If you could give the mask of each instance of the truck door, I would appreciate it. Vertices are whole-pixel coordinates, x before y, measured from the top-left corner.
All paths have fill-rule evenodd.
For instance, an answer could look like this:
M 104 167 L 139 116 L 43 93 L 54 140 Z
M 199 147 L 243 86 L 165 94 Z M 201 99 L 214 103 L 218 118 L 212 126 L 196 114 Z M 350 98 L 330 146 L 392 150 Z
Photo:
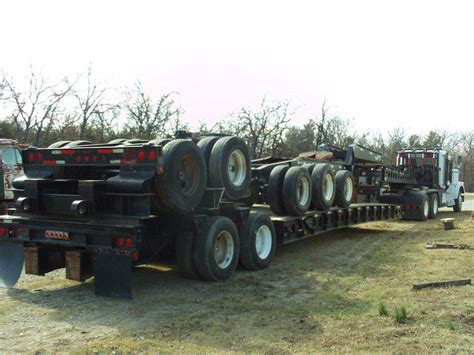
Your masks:
M 1 149 L 1 177 L 1 185 L 0 190 L 2 193 L 2 200 L 13 200 L 12 184 L 14 179 L 19 176 L 23 174 L 22 161 L 21 155 L 18 149 L 11 147 L 8 147 Z

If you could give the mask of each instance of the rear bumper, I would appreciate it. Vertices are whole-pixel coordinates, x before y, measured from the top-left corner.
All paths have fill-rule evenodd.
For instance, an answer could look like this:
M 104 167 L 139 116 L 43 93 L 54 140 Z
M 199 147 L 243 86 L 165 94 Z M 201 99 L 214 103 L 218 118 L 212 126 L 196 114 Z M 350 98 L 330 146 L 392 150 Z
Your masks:
M 61 246 L 67 248 L 73 248 L 92 249 L 105 252 L 109 251 L 127 255 L 132 255 L 137 252 L 144 235 L 144 226 L 140 225 L 114 225 L 110 223 L 102 223 L 87 221 L 71 221 L 28 218 L 4 215 L 0 217 L 0 227 L 4 227 L 7 232 L 0 236 L 0 243 L 4 241 L 23 243 L 30 243 L 36 245 L 52 245 Z M 120 238 L 121 243 L 117 243 L 117 238 Z M 123 242 L 128 239 L 127 243 Z

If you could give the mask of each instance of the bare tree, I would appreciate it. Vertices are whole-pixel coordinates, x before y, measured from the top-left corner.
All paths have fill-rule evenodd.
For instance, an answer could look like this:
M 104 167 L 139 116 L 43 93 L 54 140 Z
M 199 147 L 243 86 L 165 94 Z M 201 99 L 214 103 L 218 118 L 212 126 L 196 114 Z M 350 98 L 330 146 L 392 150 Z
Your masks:
M 113 105 L 105 102 L 107 93 L 110 90 L 106 87 L 102 87 L 98 82 L 93 79 L 92 72 L 92 66 L 89 66 L 85 80 L 85 88 L 82 90 L 74 90 L 74 95 L 77 101 L 78 110 L 77 117 L 79 124 L 79 139 L 85 139 L 89 127 L 90 127 L 95 123 L 94 120 L 99 117 L 99 121 L 108 111 L 116 110 L 118 106 L 117 104 Z
M 16 132 L 17 138 L 24 142 L 33 140 L 36 145 L 42 144 L 42 136 L 46 127 L 52 125 L 54 121 L 60 119 L 60 115 L 63 111 L 62 103 L 67 96 L 71 94 L 73 85 L 65 78 L 55 83 L 48 83 L 41 73 L 36 73 L 31 69 L 28 79 L 28 87 L 26 91 L 22 91 L 13 84 L 13 80 L 2 73 L 5 89 L 5 98 L 12 107 L 12 111 L 9 117 L 13 124 Z
M 266 154 L 276 155 L 279 149 L 282 144 L 283 136 L 288 127 L 292 114 L 289 110 L 289 101 L 282 101 L 274 103 L 268 103 L 264 97 L 257 108 L 242 107 L 235 117 L 238 119 L 238 133 L 246 140 L 249 147 L 250 153 L 253 158 L 259 158 Z
M 127 118 L 126 126 L 129 133 L 134 136 L 149 139 L 155 138 L 159 135 L 163 135 L 171 133 L 176 128 L 181 129 L 187 125 L 183 123 L 181 117 L 183 110 L 177 106 L 173 98 L 174 92 L 167 93 L 162 95 L 155 101 L 144 91 L 140 82 L 137 82 L 133 90 L 126 92 L 127 100 L 125 106 Z

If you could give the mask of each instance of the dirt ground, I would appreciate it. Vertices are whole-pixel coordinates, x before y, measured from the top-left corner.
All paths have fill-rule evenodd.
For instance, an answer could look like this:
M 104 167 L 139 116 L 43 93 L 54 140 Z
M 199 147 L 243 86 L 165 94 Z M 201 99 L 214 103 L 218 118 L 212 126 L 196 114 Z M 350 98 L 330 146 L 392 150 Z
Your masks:
M 270 268 L 259 272 L 238 271 L 230 281 L 223 283 L 210 283 L 180 279 L 172 267 L 156 265 L 138 268 L 134 274 L 134 301 L 123 301 L 94 296 L 92 280 L 81 284 L 64 279 L 64 270 L 53 272 L 44 277 L 23 276 L 15 289 L 0 289 L 0 351 L 144 351 L 191 352 L 200 351 L 223 352 L 270 352 L 275 353 L 317 351 L 474 351 L 474 286 L 467 286 L 413 291 L 412 284 L 418 282 L 472 278 L 474 270 L 473 250 L 430 250 L 425 248 L 426 243 L 443 241 L 474 245 L 474 220 L 468 210 L 457 215 L 447 210 L 440 213 L 440 217 L 456 217 L 456 229 L 444 232 L 438 219 L 426 222 L 379 222 L 342 230 L 280 248 Z M 406 307 L 408 320 L 401 324 L 394 321 L 396 307 Z M 474 209 L 474 194 L 469 194 L 464 207 Z M 385 316 L 378 315 L 381 302 L 389 313 Z

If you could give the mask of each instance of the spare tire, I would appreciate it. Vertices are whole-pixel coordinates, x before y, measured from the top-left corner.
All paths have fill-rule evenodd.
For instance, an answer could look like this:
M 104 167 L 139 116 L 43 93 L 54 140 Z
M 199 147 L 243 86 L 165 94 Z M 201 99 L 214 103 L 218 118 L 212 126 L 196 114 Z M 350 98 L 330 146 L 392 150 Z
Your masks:
M 278 215 L 284 215 L 286 212 L 283 200 L 283 184 L 286 172 L 288 171 L 289 167 L 285 165 L 279 165 L 272 169 L 268 180 L 267 193 L 267 202 L 273 212 Z
M 209 137 L 205 137 L 198 141 L 197 145 L 201 151 L 205 160 L 207 167 L 207 172 L 209 175 L 209 161 L 212 149 L 217 141 L 217 140 L 222 137 L 216 136 L 207 136 Z M 210 183 L 210 181 L 207 182 Z
M 244 141 L 237 137 L 230 136 L 219 138 L 215 143 L 210 154 L 208 167 L 209 171 L 209 178 L 210 186 L 215 187 L 224 187 L 225 196 L 231 200 L 237 200 L 248 194 L 251 178 L 251 164 L 248 149 Z
M 335 186 L 335 182 L 334 175 L 329 164 L 323 163 L 318 163 L 314 168 L 311 175 L 312 185 L 312 202 L 315 207 L 322 210 L 326 210 L 333 206 L 336 191 Z
M 74 148 L 87 145 L 93 144 L 93 142 L 85 140 L 76 140 L 78 141 L 73 141 L 64 146 L 64 148 Z
M 52 144 L 47 147 L 49 148 L 61 148 L 65 146 L 70 143 L 72 142 L 70 141 L 57 141 L 59 142 L 52 143 Z
M 176 139 L 166 145 L 163 149 L 163 174 L 157 175 L 155 187 L 157 194 L 157 201 L 161 210 L 171 210 L 179 212 L 190 212 L 198 205 L 202 198 L 205 190 L 206 182 L 206 168 L 203 156 L 197 147 L 191 140 L 183 139 Z
M 289 168 L 284 177 L 282 192 L 283 196 L 283 203 L 286 211 L 291 215 L 302 215 L 308 210 L 311 203 L 312 192 L 311 181 L 311 177 L 307 169 L 301 166 L 294 166 Z
M 353 180 L 353 176 L 351 172 L 347 170 L 341 170 L 336 173 L 335 177 L 336 187 L 336 191 L 335 202 L 337 206 L 342 207 L 349 207 L 352 202 L 353 192 L 354 187 Z

